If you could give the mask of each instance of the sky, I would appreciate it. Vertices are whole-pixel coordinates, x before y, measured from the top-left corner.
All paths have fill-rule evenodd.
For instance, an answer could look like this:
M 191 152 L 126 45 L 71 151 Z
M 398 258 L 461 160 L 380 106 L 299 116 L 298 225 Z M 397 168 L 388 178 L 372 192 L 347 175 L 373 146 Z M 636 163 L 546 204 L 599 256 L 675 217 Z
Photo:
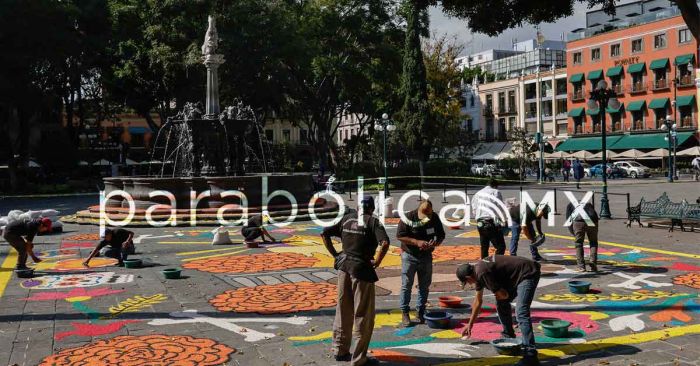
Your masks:
M 470 54 L 494 48 L 499 49 L 511 49 L 511 40 L 516 39 L 519 41 L 536 38 L 536 31 L 534 26 L 528 24 L 518 28 L 514 28 L 507 30 L 497 37 L 489 37 L 485 35 L 477 33 L 471 33 L 467 27 L 466 22 L 455 18 L 450 18 L 444 15 L 440 9 L 433 7 L 430 11 L 431 31 L 439 35 L 446 34 L 449 36 L 455 36 L 460 44 L 464 47 L 462 54 Z M 572 30 L 585 26 L 585 14 L 588 9 L 585 3 L 576 2 L 575 7 L 575 11 L 573 16 L 561 19 L 554 23 L 544 23 L 540 25 L 541 31 L 547 40 L 561 40 L 561 33 L 566 34 Z

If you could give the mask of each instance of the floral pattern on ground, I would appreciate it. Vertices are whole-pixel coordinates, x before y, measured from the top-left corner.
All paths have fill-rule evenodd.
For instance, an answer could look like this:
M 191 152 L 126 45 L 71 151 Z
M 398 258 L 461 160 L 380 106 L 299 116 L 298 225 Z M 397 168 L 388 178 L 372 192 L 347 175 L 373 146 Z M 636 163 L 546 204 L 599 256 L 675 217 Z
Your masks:
M 476 261 L 481 259 L 481 255 L 480 246 L 474 245 L 460 245 L 452 246 L 440 245 L 433 252 L 433 262 L 439 262 L 450 261 L 454 260 L 459 261 Z M 401 248 L 392 248 L 391 250 L 393 254 L 400 255 L 401 253 Z M 495 249 L 490 247 L 489 252 L 490 256 L 495 253 Z
M 336 305 L 336 296 L 337 286 L 329 283 L 297 282 L 299 283 L 291 283 L 241 288 L 224 292 L 210 300 L 210 304 L 220 311 L 230 311 L 242 313 L 277 314 L 316 310 Z
M 275 271 L 298 268 L 311 268 L 319 260 L 313 257 L 308 257 L 302 254 L 294 253 L 262 253 L 264 254 L 240 255 L 234 255 L 202 259 L 193 261 L 183 264 L 183 268 L 190 269 L 194 269 L 205 272 L 214 273 L 255 273 L 267 271 Z
M 195 338 L 190 336 L 146 335 L 144 336 L 120 336 L 107 340 L 100 340 L 84 346 L 65 349 L 44 359 L 40 366 L 57 365 L 125 366 L 130 365 L 177 365 L 184 366 L 217 365 L 225 363 L 229 360 L 229 355 L 237 350 L 205 338 Z
M 686 274 L 681 275 L 674 277 L 673 282 L 674 284 L 687 286 L 696 289 L 700 289 L 700 273 L 691 272 Z
M 95 241 L 100 240 L 99 234 L 95 233 L 85 233 L 83 234 L 77 234 L 73 235 L 63 238 L 64 241 Z

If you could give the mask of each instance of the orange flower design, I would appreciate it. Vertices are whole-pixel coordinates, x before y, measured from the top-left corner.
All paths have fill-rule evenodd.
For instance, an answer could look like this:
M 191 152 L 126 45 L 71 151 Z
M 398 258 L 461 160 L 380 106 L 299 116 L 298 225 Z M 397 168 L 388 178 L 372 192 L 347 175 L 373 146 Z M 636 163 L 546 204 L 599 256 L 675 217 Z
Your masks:
M 187 336 L 147 335 L 145 336 L 119 336 L 109 340 L 100 340 L 80 347 L 65 349 L 56 354 L 46 357 L 39 366 L 58 365 L 121 366 L 134 365 L 179 365 L 184 366 L 217 365 L 223 364 L 229 360 L 229 355 L 237 350 L 205 338 L 195 338 Z
M 202 259 L 186 263 L 182 266 L 187 269 L 196 269 L 204 272 L 217 273 L 254 273 L 268 271 L 274 271 L 297 268 L 311 268 L 319 259 L 296 253 L 263 253 L 265 254 L 241 255 L 235 256 L 235 255 Z
M 62 239 L 65 241 L 95 241 L 100 240 L 99 234 L 93 233 L 87 233 L 85 234 L 78 234 L 70 236 Z
M 224 292 L 209 301 L 211 305 L 221 311 L 232 311 L 242 313 L 277 314 L 316 310 L 322 308 L 335 306 L 337 286 L 329 283 L 298 282 L 294 283 L 271 285 L 264 285 L 253 287 L 241 288 Z
M 684 285 L 696 289 L 700 289 L 700 273 L 694 272 L 689 272 L 689 273 L 682 275 L 677 276 L 673 278 L 673 283 L 679 285 Z
M 481 259 L 480 246 L 470 245 L 463 245 L 447 246 L 443 244 L 443 245 L 437 247 L 433 252 L 433 261 L 437 262 L 452 261 L 450 260 L 461 261 L 473 261 Z M 400 255 L 401 251 L 399 248 L 393 248 L 394 254 Z M 495 254 L 495 249 L 491 247 L 489 254 Z

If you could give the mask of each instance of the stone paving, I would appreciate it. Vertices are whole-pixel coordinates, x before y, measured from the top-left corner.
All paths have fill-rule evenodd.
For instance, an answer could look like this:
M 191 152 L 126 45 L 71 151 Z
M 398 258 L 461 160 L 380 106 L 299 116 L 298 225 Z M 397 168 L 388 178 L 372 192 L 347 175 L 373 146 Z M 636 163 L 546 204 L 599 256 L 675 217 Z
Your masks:
M 17 279 L 10 269 L 17 257 L 4 244 L 0 285 L 0 364 L 12 365 L 135 365 L 139 364 L 188 365 L 344 365 L 331 359 L 330 339 L 335 299 L 335 271 L 318 235 L 321 229 L 309 223 L 301 222 L 271 232 L 281 242 L 256 249 L 245 249 L 236 228 L 230 229 L 233 245 L 211 246 L 213 227 L 137 229 L 137 258 L 143 259 L 145 268 L 129 269 L 114 267 L 112 261 L 100 258 L 89 271 L 80 267 L 81 258 L 87 257 L 96 239 L 96 226 L 67 225 L 64 234 L 37 237 L 36 250 L 45 261 L 35 266 L 40 276 L 29 280 Z M 547 228 L 548 238 L 540 251 L 547 258 L 533 308 L 535 323 L 547 318 L 566 319 L 573 324 L 566 338 L 548 338 L 535 324 L 541 359 L 545 365 L 700 365 L 700 298 L 700 254 L 698 233 L 670 233 L 658 228 L 626 228 L 622 220 L 605 221 L 601 227 L 600 273 L 573 273 L 573 244 L 561 225 L 564 216 L 556 216 L 558 227 Z M 431 329 L 424 325 L 401 329 L 397 295 L 400 287 L 399 250 L 394 247 L 378 272 L 376 326 L 370 350 L 387 365 L 512 365 L 516 358 L 498 356 L 489 342 L 500 333 L 492 295 L 486 296 L 487 314 L 476 323 L 474 340 L 463 341 L 459 335 L 470 312 L 467 307 L 447 310 L 455 316 L 449 330 Z M 457 265 L 478 258 L 478 236 L 472 226 L 447 230 L 448 238 L 435 254 L 433 283 L 430 298 L 431 309 L 439 309 L 437 296 L 460 295 L 470 304 L 473 293 L 461 291 L 453 274 Z M 584 295 L 570 294 L 566 282 L 573 278 L 591 280 L 594 292 Z M 184 279 L 166 281 L 159 271 L 173 267 L 183 268 Z M 521 239 L 520 254 L 527 254 L 526 239 Z M 388 224 L 389 237 L 395 238 L 395 225 Z

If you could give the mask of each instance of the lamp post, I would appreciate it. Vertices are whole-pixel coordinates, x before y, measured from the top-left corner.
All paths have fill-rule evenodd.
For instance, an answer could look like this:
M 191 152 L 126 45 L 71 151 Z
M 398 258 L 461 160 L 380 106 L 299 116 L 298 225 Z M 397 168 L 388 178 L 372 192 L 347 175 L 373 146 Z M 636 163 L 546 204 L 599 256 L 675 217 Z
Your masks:
M 611 218 L 608 196 L 607 173 L 607 136 L 606 119 L 605 114 L 609 105 L 613 109 L 620 109 L 620 104 L 616 97 L 616 92 L 612 89 L 608 88 L 607 82 L 603 79 L 598 82 L 595 88 L 591 93 L 589 101 L 587 104 L 588 109 L 593 112 L 600 110 L 601 116 L 601 129 L 602 133 L 601 137 L 603 168 L 605 169 L 602 174 L 603 180 L 603 188 L 601 202 L 600 217 L 607 219 Z
M 388 179 L 387 158 L 387 132 L 393 131 L 397 128 L 391 121 L 388 114 L 384 113 L 381 117 L 381 120 L 375 123 L 375 129 L 383 132 L 383 153 L 384 175 L 384 188 L 385 198 L 390 196 Z
M 674 157 L 672 153 L 672 149 L 675 144 L 676 136 L 676 123 L 672 120 L 670 115 L 667 115 L 663 125 L 659 128 L 663 131 L 667 131 L 667 135 L 665 138 L 668 142 L 668 154 L 669 152 L 668 161 L 669 170 L 668 173 L 668 182 L 674 182 L 674 170 L 675 161 Z
M 536 86 L 537 100 L 537 106 L 536 110 L 538 123 L 536 135 L 536 142 L 539 148 L 539 184 L 543 184 L 545 182 L 544 171 L 545 167 L 544 160 L 544 146 L 542 142 L 543 130 L 542 111 L 542 91 L 540 73 L 540 66 L 537 66 L 536 72 L 537 74 L 537 82 Z
M 673 108 L 674 112 L 673 119 L 675 121 L 679 121 L 678 117 L 677 92 L 677 86 L 681 81 L 680 68 L 676 67 L 677 71 L 674 80 L 673 78 L 674 90 L 674 99 L 672 103 Z M 677 170 L 675 170 L 676 156 L 676 140 L 675 136 L 676 132 L 674 127 L 673 135 L 673 165 L 669 165 L 674 167 L 673 172 L 673 179 L 678 180 Z M 689 62 L 686 66 L 689 76 L 691 76 L 693 71 L 693 65 Z M 671 151 L 669 147 L 669 158 L 671 155 Z M 666 120 L 670 120 L 669 116 L 667 116 Z

